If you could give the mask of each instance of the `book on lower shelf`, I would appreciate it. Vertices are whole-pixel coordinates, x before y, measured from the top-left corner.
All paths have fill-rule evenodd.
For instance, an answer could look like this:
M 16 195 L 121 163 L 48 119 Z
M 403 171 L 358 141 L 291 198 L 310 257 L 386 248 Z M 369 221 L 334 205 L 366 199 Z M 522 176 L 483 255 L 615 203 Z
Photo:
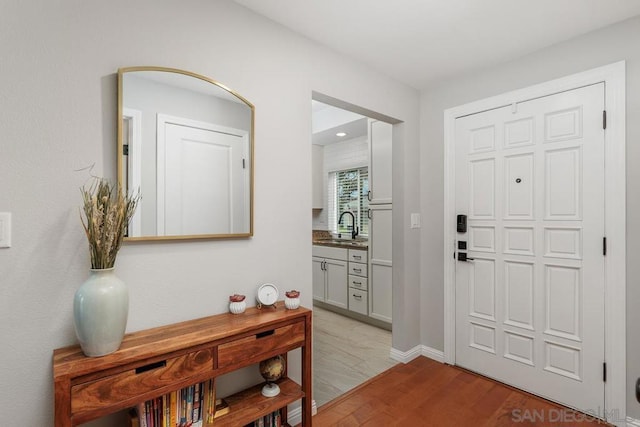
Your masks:
M 273 412 L 258 419 L 251 423 L 246 425 L 245 427 L 282 427 L 288 425 L 288 424 L 282 422 L 282 418 L 280 410 L 278 410 Z
M 210 379 L 166 394 L 140 403 L 128 413 L 130 427 L 202 427 L 206 424 L 213 423 L 214 418 L 230 411 L 225 399 L 216 399 L 214 379 Z

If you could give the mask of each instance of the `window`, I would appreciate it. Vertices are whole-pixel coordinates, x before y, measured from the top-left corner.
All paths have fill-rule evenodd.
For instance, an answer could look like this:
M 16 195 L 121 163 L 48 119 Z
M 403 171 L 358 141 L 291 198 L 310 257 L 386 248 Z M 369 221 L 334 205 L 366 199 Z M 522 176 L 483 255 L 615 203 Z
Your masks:
M 329 175 L 328 201 L 329 208 L 328 219 L 330 228 L 333 232 L 344 233 L 350 233 L 352 229 L 352 220 L 350 215 L 344 215 L 342 224 L 338 224 L 339 217 L 343 212 L 350 211 L 355 217 L 360 236 L 368 236 L 369 227 L 368 210 L 368 199 L 367 197 L 369 189 L 368 174 L 368 167 L 332 172 Z

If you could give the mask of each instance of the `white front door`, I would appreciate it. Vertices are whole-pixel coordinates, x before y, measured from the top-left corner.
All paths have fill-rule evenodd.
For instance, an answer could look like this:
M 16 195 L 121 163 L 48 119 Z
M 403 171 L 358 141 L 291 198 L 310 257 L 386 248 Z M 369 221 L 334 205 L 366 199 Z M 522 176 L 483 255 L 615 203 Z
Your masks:
M 456 213 L 467 215 L 467 230 L 457 233 L 458 260 L 463 252 L 471 260 L 456 262 L 456 364 L 549 399 L 583 411 L 604 408 L 603 364 L 604 360 L 604 132 L 602 124 L 605 85 L 601 83 L 456 119 L 455 137 L 456 149 L 455 169 Z

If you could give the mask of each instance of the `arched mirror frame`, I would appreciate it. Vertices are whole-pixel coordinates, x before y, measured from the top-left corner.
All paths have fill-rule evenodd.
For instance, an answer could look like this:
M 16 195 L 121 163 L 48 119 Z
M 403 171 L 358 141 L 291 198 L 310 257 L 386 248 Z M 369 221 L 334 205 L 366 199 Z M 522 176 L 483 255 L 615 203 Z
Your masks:
M 255 109 L 254 105 L 245 98 L 219 82 L 199 74 L 174 68 L 151 66 L 135 66 L 118 68 L 118 101 L 117 140 L 117 175 L 118 185 L 125 190 L 128 186 L 123 181 L 124 167 L 123 163 L 124 151 L 124 102 L 123 84 L 124 74 L 131 72 L 144 71 L 156 71 L 180 74 L 196 78 L 216 86 L 232 95 L 248 106 L 251 112 L 251 119 L 249 135 L 249 162 L 250 167 L 249 174 L 249 230 L 245 233 L 213 234 L 167 235 L 124 236 L 124 241 L 158 241 L 208 239 L 229 239 L 248 238 L 253 236 L 254 187 L 254 150 L 255 141 L 254 137 Z

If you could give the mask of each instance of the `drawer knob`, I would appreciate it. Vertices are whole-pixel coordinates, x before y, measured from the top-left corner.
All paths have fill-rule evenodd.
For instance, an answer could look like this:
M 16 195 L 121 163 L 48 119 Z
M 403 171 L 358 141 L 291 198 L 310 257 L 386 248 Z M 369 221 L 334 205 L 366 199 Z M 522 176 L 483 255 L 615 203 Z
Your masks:
M 138 374 L 160 368 L 165 367 L 166 367 L 166 360 L 155 362 L 150 364 L 138 367 L 135 369 L 135 373 Z

